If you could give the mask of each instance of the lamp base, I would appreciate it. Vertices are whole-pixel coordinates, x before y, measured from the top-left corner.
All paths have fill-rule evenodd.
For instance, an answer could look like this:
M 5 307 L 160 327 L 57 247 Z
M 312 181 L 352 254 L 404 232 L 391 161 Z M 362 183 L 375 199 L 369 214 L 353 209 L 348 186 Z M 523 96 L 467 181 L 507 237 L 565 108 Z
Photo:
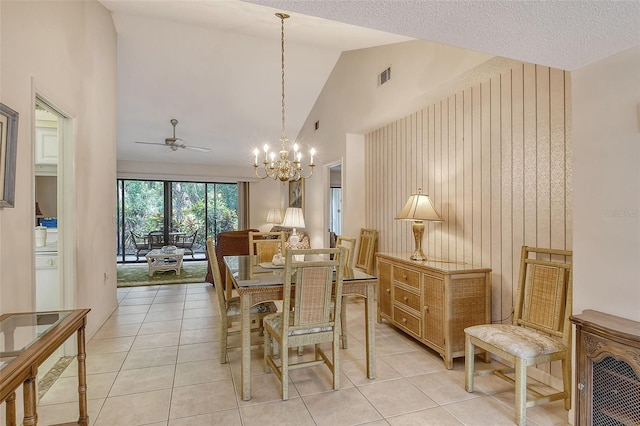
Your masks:
M 427 261 L 427 258 L 422 249 L 422 241 L 425 227 L 423 221 L 414 221 L 412 228 L 414 236 L 415 244 L 415 249 L 410 259 L 416 261 Z

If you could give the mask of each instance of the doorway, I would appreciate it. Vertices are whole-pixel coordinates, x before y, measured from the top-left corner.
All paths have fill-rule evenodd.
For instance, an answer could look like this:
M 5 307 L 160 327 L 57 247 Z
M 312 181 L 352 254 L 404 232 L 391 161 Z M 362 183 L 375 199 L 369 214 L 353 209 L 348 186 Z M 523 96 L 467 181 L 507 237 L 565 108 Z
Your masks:
M 328 220 L 329 242 L 329 246 L 333 247 L 336 235 L 341 235 L 342 231 L 342 162 L 329 164 L 328 169 L 328 209 L 327 214 Z

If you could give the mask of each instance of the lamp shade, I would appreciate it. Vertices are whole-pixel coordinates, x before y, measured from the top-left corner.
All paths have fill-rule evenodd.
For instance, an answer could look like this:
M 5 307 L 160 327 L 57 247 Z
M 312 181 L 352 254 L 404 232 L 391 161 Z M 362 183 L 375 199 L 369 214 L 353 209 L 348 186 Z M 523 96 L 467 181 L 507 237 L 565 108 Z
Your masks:
M 442 222 L 443 220 L 435 209 L 431 200 L 427 194 L 422 194 L 420 191 L 416 194 L 412 194 L 409 198 L 403 209 L 396 215 L 395 219 L 408 220 L 421 220 Z
M 266 223 L 271 223 L 278 224 L 282 223 L 283 220 L 282 215 L 282 211 L 279 209 L 269 209 L 266 220 Z
M 296 208 L 290 207 L 286 209 L 284 218 L 282 226 L 286 227 L 297 228 L 304 228 L 305 226 L 303 212 L 301 208 Z

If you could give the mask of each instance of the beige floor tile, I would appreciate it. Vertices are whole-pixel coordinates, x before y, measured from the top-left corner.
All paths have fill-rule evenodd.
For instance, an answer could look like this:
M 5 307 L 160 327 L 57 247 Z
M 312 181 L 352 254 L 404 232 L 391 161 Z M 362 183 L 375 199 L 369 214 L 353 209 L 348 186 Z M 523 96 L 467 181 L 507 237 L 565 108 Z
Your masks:
M 393 334 L 380 336 L 376 336 L 375 344 L 376 348 L 376 352 L 379 356 L 398 353 L 411 351 L 415 349 L 415 348 L 408 344 L 404 338 L 397 333 Z
M 324 364 L 312 367 L 304 368 L 290 371 L 290 377 L 300 395 L 308 395 L 316 393 L 324 392 L 333 390 L 333 374 Z M 344 389 L 352 388 L 354 385 L 342 371 L 340 371 L 339 388 Z
M 79 400 L 78 389 L 78 377 L 61 377 L 56 381 L 40 400 L 39 405 L 50 405 L 77 401 Z M 87 399 L 102 399 L 106 398 L 113 384 L 117 374 L 115 371 L 110 373 L 94 374 L 89 374 L 86 376 L 87 380 Z
M 540 426 L 561 425 L 568 424 L 568 411 L 564 409 L 564 401 L 556 401 L 549 403 L 529 408 L 527 408 L 527 423 L 533 423 Z M 493 398 L 515 411 L 515 391 L 508 391 L 492 395 Z M 528 399 L 535 398 L 534 394 L 528 393 Z
M 196 416 L 192 416 L 183 418 L 170 420 L 168 424 L 170 426 L 200 426 L 207 425 L 218 426 L 216 425 L 225 426 L 241 426 L 242 424 L 239 411 L 235 409 L 225 410 Z
M 166 365 L 176 365 L 178 346 L 172 346 L 170 347 L 165 347 L 135 351 L 137 350 L 130 351 L 122 366 L 122 370 L 128 370 Z
M 199 343 L 179 346 L 177 363 L 180 363 L 212 359 L 219 360 L 219 346 L 218 342 L 205 342 L 203 343 Z
M 466 425 L 479 426 L 489 426 L 502 425 L 506 426 L 514 424 L 515 411 L 507 407 L 503 404 L 488 396 L 481 397 L 454 403 L 443 406 L 446 410 L 459 420 Z
M 310 425 L 315 425 L 312 417 L 301 399 L 297 396 L 286 401 L 249 405 L 241 407 L 240 410 L 244 426 L 261 426 L 266 424 L 299 426 Z
M 362 393 L 371 403 L 385 418 L 420 410 L 421 409 L 434 407 L 438 405 L 406 378 L 381 382 L 360 386 L 359 389 Z M 388 397 L 393 394 L 393 398 Z
M 381 419 L 382 417 L 366 398 L 355 388 L 337 390 L 306 396 L 301 396 L 317 425 L 347 425 L 360 424 Z
M 205 300 L 210 298 L 210 294 L 208 293 L 203 293 L 199 292 L 201 293 L 188 293 L 186 296 L 186 301 Z M 215 288 L 211 291 L 215 292 Z
M 156 296 L 154 300 L 153 301 L 154 304 L 163 304 L 167 303 L 184 302 L 185 300 L 185 294 L 173 294 L 175 295 L 160 296 Z
M 463 424 L 443 408 L 439 406 L 393 417 L 387 419 L 390 425 L 395 426 L 435 425 L 444 426 L 463 426 Z
M 173 320 L 181 320 L 183 316 L 183 310 L 161 310 L 163 311 L 151 312 L 147 313 L 144 321 L 145 323 L 154 322 L 159 322 Z
M 146 315 L 145 313 L 135 313 L 133 314 L 126 314 L 112 315 L 110 319 L 104 325 L 111 324 L 140 324 L 143 322 Z
M 93 339 L 86 344 L 86 351 L 88 355 L 122 352 L 128 351 L 131 347 L 134 341 L 135 337 L 131 336 L 123 337 L 103 339 Z
M 153 322 L 144 322 L 140 328 L 138 335 L 154 334 L 175 332 L 179 332 L 181 330 L 181 326 L 182 320 L 178 319 L 172 319 L 174 320 L 169 320 Z
M 381 356 L 382 359 L 392 367 L 404 376 L 408 377 L 417 375 L 444 371 L 445 369 L 442 359 L 431 354 L 427 349 L 424 349 L 419 351 L 413 351 Z
M 372 380 L 367 377 L 366 366 L 366 358 L 353 361 L 341 362 L 341 371 L 345 373 L 351 382 L 356 386 L 370 384 L 370 383 L 396 379 L 403 377 L 400 373 L 379 357 L 376 357 L 376 378 Z
M 156 422 L 162 422 L 167 421 L 171 399 L 171 388 L 155 391 L 107 398 L 95 422 L 95 426 L 136 425 L 144 425 Z
M 138 335 L 132 345 L 131 350 L 140 350 L 158 348 L 160 347 L 177 346 L 179 342 L 180 333 L 176 331 L 177 332 L 164 333 L 158 334 Z
M 162 286 L 158 285 L 152 285 L 150 286 L 143 286 L 129 287 L 131 293 L 137 292 L 146 293 L 152 293 L 155 295 L 160 288 Z
M 214 303 L 212 301 L 207 298 L 207 299 L 196 300 L 190 301 L 185 301 L 184 304 L 184 309 L 186 310 L 202 308 L 208 308 L 213 307 Z
M 184 318 L 194 318 L 211 317 L 215 316 L 216 318 L 218 314 L 210 307 L 205 308 L 201 308 L 185 309 L 184 314 Z
M 79 409 L 78 402 L 70 402 L 68 403 L 56 404 L 37 407 L 38 420 L 38 424 L 43 425 L 50 425 L 77 422 L 79 417 Z M 87 401 L 87 407 L 89 419 L 89 425 L 94 425 L 99 412 L 104 403 L 105 399 L 91 399 Z
M 180 344 L 183 345 L 208 342 L 218 342 L 220 333 L 219 331 L 219 327 L 214 327 L 216 328 L 212 328 L 189 330 L 183 330 L 180 334 Z
M 240 392 L 241 381 L 237 381 L 237 396 L 240 406 L 259 404 L 267 402 L 282 401 L 281 396 L 281 384 L 275 374 L 261 374 L 252 377 L 251 392 L 251 401 L 243 401 Z M 289 398 L 300 397 L 290 378 L 289 381 Z
M 109 393 L 109 397 L 154 391 L 164 389 L 171 389 L 175 372 L 175 365 L 162 366 L 145 368 L 132 370 L 120 371 Z
M 130 297 L 129 295 L 120 302 L 119 307 L 134 306 L 138 305 L 143 306 L 147 306 L 147 307 L 154 301 L 154 297 Z
M 182 330 L 189 330 L 196 329 L 211 328 L 219 326 L 219 319 L 216 317 L 210 316 L 212 317 L 208 317 L 192 318 L 184 319 L 182 323 Z
M 86 370 L 87 374 L 96 374 L 108 372 L 115 372 L 119 371 L 124 361 L 127 356 L 128 352 L 116 352 L 118 353 L 96 354 L 89 354 L 86 358 Z M 61 377 L 77 376 L 78 370 L 77 357 L 69 365 L 61 375 Z
M 153 303 L 149 309 L 149 313 L 155 312 L 178 311 L 182 311 L 184 307 L 184 302 L 175 302 L 171 303 Z
M 144 313 L 146 314 L 149 309 L 150 305 L 148 304 L 146 305 L 132 305 L 126 306 L 120 305 L 116 310 L 113 315 L 120 315 L 124 314 L 126 315 L 131 314 L 135 314 Z
M 233 382 L 230 380 L 226 380 L 174 388 L 171 403 L 170 419 L 174 419 L 230 409 L 237 408 L 237 404 Z
M 141 323 L 126 324 L 110 323 L 106 323 L 94 336 L 95 339 L 100 339 L 117 337 L 136 336 L 141 326 Z
M 414 384 L 440 405 L 443 405 L 468 399 L 476 398 L 482 395 L 481 393 L 467 393 L 464 387 L 464 377 L 458 375 L 451 371 L 447 370 L 442 372 L 426 374 L 412 377 L 410 379 Z
M 232 378 L 229 364 L 220 364 L 217 359 L 206 360 L 182 363 L 176 365 L 176 369 L 174 382 L 174 386 L 177 387 L 203 383 L 224 380 L 229 380 Z

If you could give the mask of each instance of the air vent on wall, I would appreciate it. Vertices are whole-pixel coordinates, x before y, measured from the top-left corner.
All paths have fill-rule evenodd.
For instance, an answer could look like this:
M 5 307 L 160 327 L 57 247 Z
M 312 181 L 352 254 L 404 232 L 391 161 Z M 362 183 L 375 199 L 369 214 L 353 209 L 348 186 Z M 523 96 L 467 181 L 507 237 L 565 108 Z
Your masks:
M 383 71 L 383 72 L 379 74 L 378 79 L 379 86 L 385 83 L 390 80 L 391 76 L 391 70 L 389 66 L 388 68 Z

